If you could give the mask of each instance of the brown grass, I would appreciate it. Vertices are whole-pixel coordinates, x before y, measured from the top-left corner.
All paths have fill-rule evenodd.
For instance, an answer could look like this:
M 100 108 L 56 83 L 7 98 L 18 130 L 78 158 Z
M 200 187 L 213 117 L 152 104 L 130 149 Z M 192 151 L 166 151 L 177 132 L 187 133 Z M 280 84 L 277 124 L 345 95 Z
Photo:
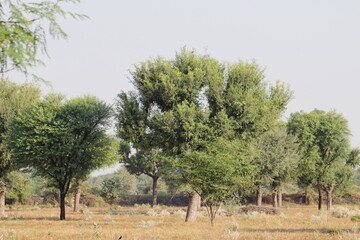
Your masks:
M 67 209 L 67 220 L 63 221 L 58 220 L 59 209 L 55 208 L 18 207 L 7 211 L 8 217 L 0 221 L 0 240 L 6 239 L 37 240 L 50 239 L 54 240 L 89 239 L 117 240 L 121 235 L 123 239 L 141 240 L 146 239 L 176 239 L 187 240 L 236 239 L 299 239 L 303 240 L 310 239 L 360 239 L 358 223 L 351 222 L 350 218 L 336 218 L 327 212 L 319 212 L 313 207 L 300 207 L 296 205 L 280 210 L 280 214 L 275 215 L 255 214 L 226 214 L 226 212 L 217 217 L 215 226 L 211 227 L 208 217 L 204 214 L 205 210 L 203 209 L 196 223 L 184 223 L 184 216 L 180 214 L 179 208 L 166 208 L 160 207 L 155 210 L 156 214 L 164 211 L 156 217 L 149 207 L 141 207 L 121 208 L 117 207 L 109 208 L 84 208 L 81 213 L 75 213 Z M 174 213 L 177 210 L 177 214 L 166 214 L 167 212 Z

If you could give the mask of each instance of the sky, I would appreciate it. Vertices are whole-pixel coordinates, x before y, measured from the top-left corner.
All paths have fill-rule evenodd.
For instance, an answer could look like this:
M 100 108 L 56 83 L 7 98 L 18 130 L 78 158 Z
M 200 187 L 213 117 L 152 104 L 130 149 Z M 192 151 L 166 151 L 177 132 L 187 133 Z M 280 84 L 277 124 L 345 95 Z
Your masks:
M 112 104 L 119 92 L 133 90 L 129 75 L 129 71 L 135 64 L 153 57 L 173 58 L 176 51 L 185 46 L 190 49 L 194 48 L 199 53 L 207 53 L 221 61 L 228 62 L 256 60 L 259 65 L 266 68 L 266 79 L 270 82 L 281 81 L 287 83 L 294 92 L 294 99 L 290 102 L 284 116 L 285 120 L 291 113 L 302 110 L 308 112 L 316 108 L 327 111 L 335 110 L 343 114 L 348 121 L 352 135 L 351 142 L 353 147 L 360 147 L 360 81 L 359 77 L 360 65 L 360 0 L 304 0 L 300 1 L 288 0 L 174 0 L 82 0 L 79 4 L 65 6 L 69 10 L 88 15 L 92 20 L 76 21 L 69 18 L 59 21 L 69 36 L 68 40 L 48 40 L 48 51 L 51 58 L 43 58 L 47 66 L 33 69 L 33 72 L 51 82 L 53 90 L 74 97 L 89 93 Z M 49 92 L 51 88 L 44 88 L 44 92 Z

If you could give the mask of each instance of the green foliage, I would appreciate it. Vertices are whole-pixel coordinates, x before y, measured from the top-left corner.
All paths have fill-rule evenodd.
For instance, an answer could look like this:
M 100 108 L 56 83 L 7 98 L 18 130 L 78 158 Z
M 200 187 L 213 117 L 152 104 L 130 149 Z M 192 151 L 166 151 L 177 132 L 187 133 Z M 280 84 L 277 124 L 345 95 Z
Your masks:
M 351 216 L 351 221 L 356 222 L 360 222 L 360 215 L 358 214 Z
M 8 146 L 12 151 L 12 155 L 16 160 L 19 166 L 24 167 L 31 167 L 37 175 L 50 179 L 55 182 L 61 194 L 62 199 L 66 195 L 73 180 L 77 180 L 82 179 L 92 171 L 105 165 L 113 163 L 117 160 L 117 154 L 118 144 L 117 139 L 107 136 L 106 129 L 109 123 L 112 111 L 111 107 L 91 96 L 87 96 L 66 101 L 64 98 L 58 95 L 51 95 L 37 105 L 22 112 L 14 117 L 10 125 L 7 141 Z
M 136 187 L 137 181 L 137 180 L 136 176 L 130 174 L 125 167 L 121 167 L 116 173 L 117 175 L 121 177 L 121 179 L 123 186 L 121 193 L 123 195 L 132 195 L 136 194 L 137 190 L 137 185 Z
M 256 140 L 254 145 L 255 151 L 252 162 L 256 167 L 256 182 L 264 184 L 270 184 L 273 188 L 277 188 L 296 174 L 295 170 L 297 169 L 299 157 L 297 153 L 298 147 L 296 143 L 295 144 L 296 139 L 293 135 L 287 134 L 286 126 L 282 124 L 279 124 Z
M 340 114 L 334 111 L 326 112 L 319 110 L 314 110 L 309 113 L 300 112 L 292 114 L 288 122 L 288 131 L 297 136 L 300 148 L 301 160 L 299 166 L 299 183 L 307 186 L 315 183 L 318 187 L 322 187 L 326 192 L 336 186 L 340 189 L 342 185 L 346 185 L 352 177 L 350 167 L 358 162 L 358 150 L 351 151 L 349 141 L 350 132 L 348 128 L 347 120 Z
M 179 162 L 180 170 L 187 183 L 201 196 L 203 200 L 209 204 L 219 205 L 223 200 L 235 191 L 241 186 L 250 185 L 252 181 L 254 170 L 252 165 L 246 159 L 246 155 L 240 143 L 235 141 L 230 142 L 223 139 L 218 139 L 217 141 L 211 142 L 202 149 L 198 151 L 190 151 L 181 155 L 179 158 Z
M 81 0 L 33 1 L 4 0 L 0 5 L 0 73 L 4 73 L 13 70 L 19 71 L 27 75 L 28 73 L 28 68 L 44 64 L 37 56 L 39 52 L 46 52 L 46 42 L 48 33 L 52 38 L 66 38 L 67 34 L 62 29 L 58 22 L 59 17 L 64 18 L 68 16 L 77 19 L 81 19 L 88 18 L 84 15 L 78 14 L 67 11 L 62 8 L 65 3 L 77 3 Z
M 6 195 L 7 199 L 11 199 L 16 202 L 21 202 L 19 203 L 25 204 L 29 197 L 31 193 L 31 184 L 32 182 L 29 176 L 25 175 L 25 174 L 18 171 L 11 171 L 6 178 L 8 191 Z
M 23 109 L 24 109 L 39 101 L 40 97 L 40 90 L 35 86 L 31 84 L 23 84 L 19 85 L 6 79 L 0 78 L 0 178 L 4 177 L 10 168 L 12 164 L 12 160 L 9 153 L 5 147 L 4 143 L 4 139 L 8 133 L 8 125 L 13 116 Z
M 116 175 L 114 176 L 106 179 L 102 182 L 101 195 L 104 198 L 109 201 L 109 200 L 113 200 L 121 197 L 121 192 L 122 191 L 124 187 L 123 184 L 124 184 L 120 176 Z
M 215 150 L 215 145 L 220 141 L 233 141 L 239 144 L 238 154 L 243 154 L 252 140 L 271 128 L 276 120 L 280 117 L 292 95 L 287 86 L 278 83 L 274 86 L 268 86 L 264 81 L 264 70 L 254 62 L 250 63 L 240 61 L 233 64 L 222 64 L 208 55 L 201 55 L 183 48 L 173 59 L 167 60 L 160 57 L 137 64 L 131 73 L 136 92 L 120 93 L 118 97 L 118 135 L 129 147 L 122 147 L 123 160 L 130 172 L 147 174 L 149 168 L 154 172 L 171 173 L 173 180 L 177 175 L 180 182 L 200 187 L 195 181 L 202 181 L 203 177 L 211 179 L 211 174 L 216 178 L 220 173 L 226 176 L 227 172 L 223 170 L 233 166 L 236 158 L 238 166 L 234 169 L 244 168 L 239 172 L 248 170 L 241 160 L 242 157 L 229 157 L 229 161 Z M 218 186 L 203 184 L 203 189 L 196 189 L 209 199 L 216 198 L 215 194 L 220 195 L 217 203 L 226 196 L 225 192 L 229 190 L 227 177 L 223 176 L 224 182 L 219 181 Z M 204 162 L 204 168 L 194 169 L 192 157 Z M 198 171 L 195 175 L 191 172 L 192 180 L 180 177 L 186 175 L 188 171 Z M 136 150 L 136 154 L 130 155 L 130 146 Z M 217 191 L 221 184 L 224 184 L 224 192 Z M 181 159 L 181 164 L 175 168 L 177 163 L 177 158 Z M 216 161 L 217 157 L 222 158 L 223 164 Z M 214 190 L 214 195 L 210 197 L 211 188 Z M 228 177 L 233 180 L 231 170 Z M 138 167 L 139 171 L 131 170 Z

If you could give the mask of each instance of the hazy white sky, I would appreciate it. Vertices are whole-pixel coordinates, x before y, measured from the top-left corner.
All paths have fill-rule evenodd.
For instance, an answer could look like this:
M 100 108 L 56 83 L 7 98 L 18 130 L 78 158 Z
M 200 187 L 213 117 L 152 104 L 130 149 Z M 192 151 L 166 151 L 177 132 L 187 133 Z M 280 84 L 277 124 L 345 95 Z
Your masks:
M 288 83 L 295 94 L 295 98 L 291 102 L 285 115 L 301 110 L 310 111 L 316 108 L 328 111 L 334 109 L 341 113 L 348 119 L 350 128 L 353 134 L 352 143 L 353 147 L 360 147 L 360 83 L 359 79 L 360 63 L 360 0 L 304 0 L 300 1 L 286 0 L 180 0 L 84 0 L 79 4 L 70 8 L 75 11 L 87 14 L 92 19 L 88 21 L 76 21 L 69 19 L 62 21 L 64 29 L 71 36 L 68 41 L 59 41 L 49 40 L 48 48 L 51 59 L 45 59 L 46 67 L 35 69 L 35 73 L 52 82 L 55 91 L 64 93 L 71 97 L 86 94 L 92 94 L 111 103 L 119 92 L 133 89 L 129 79 L 128 69 L 134 64 L 157 55 L 170 58 L 182 47 L 194 48 L 201 53 L 205 52 L 222 61 L 250 60 L 255 58 L 261 66 L 266 67 L 267 79 L 272 82 L 278 80 Z

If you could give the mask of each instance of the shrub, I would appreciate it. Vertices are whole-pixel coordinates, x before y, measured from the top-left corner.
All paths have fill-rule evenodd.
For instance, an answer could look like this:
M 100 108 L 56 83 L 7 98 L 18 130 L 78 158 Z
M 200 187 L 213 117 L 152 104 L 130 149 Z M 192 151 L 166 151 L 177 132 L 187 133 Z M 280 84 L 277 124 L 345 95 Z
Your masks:
M 94 194 L 83 194 L 80 200 L 82 204 L 86 205 L 88 207 L 103 207 L 107 205 L 106 203 L 101 197 L 93 195 Z
M 351 218 L 351 221 L 356 222 L 360 222 L 360 214 L 355 214 L 357 215 L 353 215 Z
M 331 213 L 333 214 L 331 215 L 337 218 L 345 218 L 350 216 L 351 214 L 349 209 L 344 207 L 337 207 L 333 209 Z

